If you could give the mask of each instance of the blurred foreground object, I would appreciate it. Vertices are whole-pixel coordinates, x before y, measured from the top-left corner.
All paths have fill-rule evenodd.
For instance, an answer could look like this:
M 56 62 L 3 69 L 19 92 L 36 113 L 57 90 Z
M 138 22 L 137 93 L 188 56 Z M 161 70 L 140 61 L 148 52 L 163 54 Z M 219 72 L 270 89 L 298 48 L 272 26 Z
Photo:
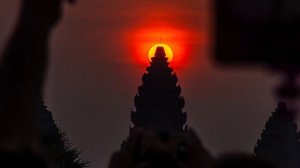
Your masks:
M 15 148 L 19 146 L 30 146 L 37 142 L 37 113 L 40 96 L 43 95 L 43 91 L 44 81 L 47 69 L 49 39 L 55 26 L 60 21 L 63 2 L 62 0 L 23 0 L 21 6 L 20 13 L 14 32 L 9 40 L 1 58 L 0 67 L 0 112 L 2 117 L 0 119 L 0 148 Z
M 21 5 L 20 14 L 14 32 L 10 38 L 1 57 L 0 68 L 0 111 L 1 115 L 0 122 L 0 149 L 1 159 L 1 167 L 37 167 L 41 168 L 49 166 L 45 158 L 44 150 L 40 146 L 38 130 L 39 130 L 38 121 L 38 108 L 40 104 L 40 98 L 43 94 L 44 79 L 47 71 L 48 59 L 48 49 L 49 39 L 54 28 L 61 18 L 63 0 L 23 0 Z M 4 165 L 9 162 L 11 162 L 9 166 Z
M 1 167 L 6 168 L 23 168 L 21 167 L 28 168 L 48 168 L 48 166 L 46 162 L 45 163 L 45 158 L 41 157 L 41 154 L 36 151 L 32 151 L 31 149 L 20 149 L 17 151 L 13 151 L 15 152 L 2 150 L 0 152 L 0 157 Z
M 274 166 L 268 162 L 255 156 L 247 154 L 240 154 L 234 153 L 236 154 L 227 154 L 222 156 L 218 158 L 212 167 L 213 168 L 274 168 Z
M 300 68 L 300 49 L 299 45 L 300 35 L 300 0 L 215 0 L 216 14 L 215 24 L 216 24 L 214 55 L 215 59 L 219 64 L 233 66 L 241 66 L 264 65 L 277 71 L 283 72 L 286 77 L 284 83 L 277 88 L 278 97 L 282 100 L 299 98 L 299 87 L 296 83 Z
M 300 1 L 296 0 L 220 0 L 216 0 L 216 59 L 221 63 L 230 64 L 228 63 L 248 64 L 259 63 L 282 68 L 289 66 L 295 67 L 300 65 L 300 49 L 299 45 L 300 35 Z
M 213 159 L 209 152 L 204 148 L 194 132 L 191 130 L 186 131 L 186 132 L 176 136 L 172 136 L 167 133 L 156 133 L 152 131 L 147 131 L 143 129 L 135 129 L 131 134 L 127 142 L 120 151 L 115 153 L 112 157 L 110 163 L 109 168 L 172 168 L 204 168 L 208 167 L 212 165 Z

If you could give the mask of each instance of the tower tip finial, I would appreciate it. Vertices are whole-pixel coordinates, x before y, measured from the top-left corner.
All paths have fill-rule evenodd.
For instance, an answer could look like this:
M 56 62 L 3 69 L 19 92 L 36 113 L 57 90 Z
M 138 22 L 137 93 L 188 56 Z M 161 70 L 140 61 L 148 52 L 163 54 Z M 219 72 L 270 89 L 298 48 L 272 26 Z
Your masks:
M 160 34 L 160 45 L 162 42 L 162 38 Z

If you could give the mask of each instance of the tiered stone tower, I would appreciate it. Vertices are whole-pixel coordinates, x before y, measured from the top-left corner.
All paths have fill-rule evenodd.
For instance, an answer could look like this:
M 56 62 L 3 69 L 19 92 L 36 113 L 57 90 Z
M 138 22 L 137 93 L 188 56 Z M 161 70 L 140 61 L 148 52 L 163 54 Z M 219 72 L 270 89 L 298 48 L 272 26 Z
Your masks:
M 162 131 L 172 133 L 180 133 L 184 131 L 186 126 L 187 114 L 182 111 L 185 103 L 184 99 L 181 95 L 181 89 L 178 83 L 178 79 L 172 68 L 169 67 L 168 59 L 166 57 L 165 51 L 163 47 L 157 47 L 156 49 L 155 56 L 153 57 L 149 67 L 147 68 L 147 72 L 143 75 L 142 80 L 142 84 L 138 88 L 138 93 L 134 99 L 136 110 L 131 112 L 131 120 L 134 125 L 132 129 L 140 127 L 154 130 L 155 131 Z

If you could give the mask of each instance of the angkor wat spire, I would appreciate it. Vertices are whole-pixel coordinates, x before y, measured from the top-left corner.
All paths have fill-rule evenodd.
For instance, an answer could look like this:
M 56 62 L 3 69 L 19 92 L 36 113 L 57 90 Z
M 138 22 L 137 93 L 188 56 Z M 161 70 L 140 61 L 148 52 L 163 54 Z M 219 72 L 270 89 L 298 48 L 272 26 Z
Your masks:
M 147 71 L 142 78 L 142 84 L 138 88 L 138 93 L 135 97 L 134 100 L 136 111 L 132 111 L 131 116 L 131 120 L 134 125 L 134 128 L 138 127 L 154 129 L 152 130 L 156 131 L 163 131 L 177 133 L 184 131 L 184 126 L 186 123 L 187 118 L 187 114 L 182 111 L 185 103 L 184 99 L 181 95 L 181 89 L 178 83 L 178 79 L 172 68 L 169 67 L 168 58 L 167 60 L 164 48 L 160 46 L 156 48 L 155 56 L 153 57 L 149 67 L 146 69 Z
M 273 112 L 265 125 L 265 127 L 254 149 L 254 153 L 258 156 L 272 162 L 279 168 L 299 168 L 300 164 L 300 160 L 299 159 L 300 155 L 300 151 L 299 134 L 297 130 L 297 126 L 295 122 L 295 113 L 288 108 L 284 102 L 280 102 L 275 112 Z

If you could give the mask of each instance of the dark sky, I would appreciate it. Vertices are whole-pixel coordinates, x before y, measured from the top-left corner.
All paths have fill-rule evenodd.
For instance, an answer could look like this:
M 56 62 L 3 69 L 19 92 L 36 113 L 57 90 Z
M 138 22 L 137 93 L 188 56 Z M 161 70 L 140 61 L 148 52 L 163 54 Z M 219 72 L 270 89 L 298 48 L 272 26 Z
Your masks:
M 210 59 L 209 51 L 211 44 L 209 37 L 211 33 L 211 20 L 208 0 L 167 0 L 162 2 L 157 0 L 132 0 L 128 1 L 120 0 L 82 0 L 75 6 L 65 8 L 65 16 L 54 32 L 50 43 L 51 59 L 46 89 L 45 89 L 47 105 L 52 112 L 58 125 L 66 131 L 73 144 L 81 150 L 83 158 L 91 162 L 91 168 L 106 167 L 111 153 L 119 148 L 122 141 L 127 137 L 130 121 L 130 113 L 133 108 L 133 98 L 141 81 L 141 77 L 147 65 L 136 57 L 147 57 L 147 51 L 142 48 L 159 40 L 158 33 L 164 41 L 173 45 L 175 57 L 182 59 L 174 66 L 180 82 L 186 102 L 184 111 L 188 112 L 188 125 L 195 129 L 205 145 L 213 154 L 236 150 L 243 151 L 251 151 L 263 127 L 266 120 L 275 107 L 276 103 L 271 91 L 277 83 L 278 78 L 267 71 L 260 69 L 247 70 L 233 69 L 223 69 L 216 67 Z M 16 20 L 20 0 L 0 0 L 0 52 L 2 50 Z

